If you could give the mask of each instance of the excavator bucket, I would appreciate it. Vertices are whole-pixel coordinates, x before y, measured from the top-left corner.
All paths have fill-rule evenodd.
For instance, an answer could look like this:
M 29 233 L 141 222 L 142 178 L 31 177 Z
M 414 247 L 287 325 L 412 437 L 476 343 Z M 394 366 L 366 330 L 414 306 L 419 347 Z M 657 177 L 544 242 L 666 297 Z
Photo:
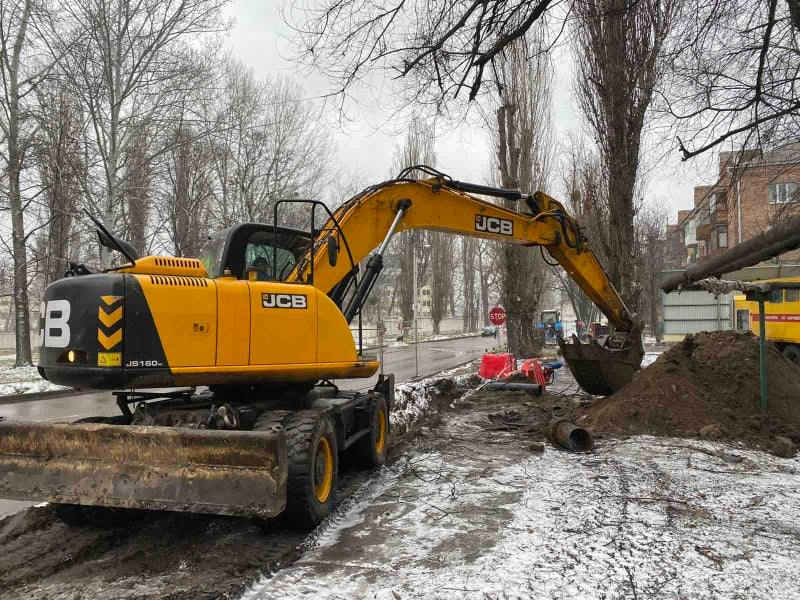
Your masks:
M 282 431 L 266 432 L 202 430 L 184 428 L 88 424 L 61 424 L 18 422 L 2 422 L 0 426 L 0 498 L 102 506 L 205 513 L 266 518 L 275 516 L 285 508 L 287 472 L 285 438 Z
M 582 342 L 573 334 L 571 343 L 566 342 L 559 336 L 558 341 L 562 355 L 576 380 L 583 390 L 594 395 L 611 395 L 632 380 L 635 373 L 640 367 L 644 353 L 639 330 L 628 332 L 617 331 L 600 342 L 592 338 L 588 343 Z

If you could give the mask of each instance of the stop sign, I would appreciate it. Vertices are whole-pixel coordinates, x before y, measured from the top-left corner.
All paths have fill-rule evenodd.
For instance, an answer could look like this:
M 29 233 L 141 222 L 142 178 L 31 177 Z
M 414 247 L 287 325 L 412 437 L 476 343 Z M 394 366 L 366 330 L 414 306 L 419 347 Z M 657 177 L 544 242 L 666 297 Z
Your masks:
M 491 309 L 489 313 L 489 319 L 492 324 L 498 326 L 504 324 L 506 321 L 506 312 L 504 308 L 499 306 Z

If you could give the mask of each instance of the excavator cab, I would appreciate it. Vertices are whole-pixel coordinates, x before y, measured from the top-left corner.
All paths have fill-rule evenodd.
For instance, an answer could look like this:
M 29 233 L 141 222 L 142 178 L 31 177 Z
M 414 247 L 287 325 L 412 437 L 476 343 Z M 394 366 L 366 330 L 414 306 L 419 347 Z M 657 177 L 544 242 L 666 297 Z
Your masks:
M 311 237 L 309 232 L 291 228 L 257 223 L 243 223 L 210 235 L 206 254 L 202 259 L 210 278 L 216 278 L 227 271 L 236 278 L 257 281 L 285 281 L 310 247 Z

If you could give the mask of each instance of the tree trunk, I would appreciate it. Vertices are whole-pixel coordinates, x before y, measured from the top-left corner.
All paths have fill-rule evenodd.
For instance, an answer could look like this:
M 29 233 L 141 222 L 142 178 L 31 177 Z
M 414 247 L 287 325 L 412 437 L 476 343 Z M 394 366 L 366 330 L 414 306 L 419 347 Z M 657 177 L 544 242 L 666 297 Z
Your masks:
M 480 316 L 479 322 L 482 322 L 484 326 L 490 325 L 488 316 L 489 308 L 489 287 L 483 261 L 483 254 L 479 243 L 477 256 L 480 288 L 480 305 L 479 310 L 482 314 Z
M 537 262 L 537 257 L 532 248 L 513 245 L 503 245 L 501 252 L 501 280 L 502 300 L 507 316 L 507 340 L 509 351 L 516 356 L 524 358 L 536 356 L 540 353 L 544 343 L 543 337 L 535 325 L 545 284 L 543 268 Z M 530 158 L 532 138 L 526 127 L 519 127 L 515 119 L 515 107 L 503 105 L 497 111 L 499 132 L 497 149 L 501 186 L 512 189 L 530 189 Z M 520 210 L 520 205 L 504 200 L 504 207 L 513 210 Z
M 25 39 L 27 24 L 30 13 L 30 3 L 26 3 L 20 29 L 16 37 L 12 62 L 5 65 L 8 71 L 7 91 L 8 123 L 7 157 L 8 161 L 7 175 L 8 179 L 9 203 L 12 225 L 12 248 L 14 273 L 13 280 L 14 308 L 15 312 L 16 358 L 15 367 L 31 365 L 32 361 L 30 338 L 30 326 L 28 284 L 28 266 L 24 218 L 20 185 L 20 175 L 22 166 L 23 150 L 20 138 L 19 74 L 20 56 Z
M 24 218 L 20 188 L 21 152 L 19 146 L 19 110 L 16 85 L 11 85 L 10 98 L 8 150 L 8 178 L 9 200 L 12 224 L 12 244 L 14 275 L 13 280 L 13 288 L 15 316 L 16 354 L 15 367 L 32 365 L 32 356 L 30 340 L 30 326 L 28 284 L 28 267 Z

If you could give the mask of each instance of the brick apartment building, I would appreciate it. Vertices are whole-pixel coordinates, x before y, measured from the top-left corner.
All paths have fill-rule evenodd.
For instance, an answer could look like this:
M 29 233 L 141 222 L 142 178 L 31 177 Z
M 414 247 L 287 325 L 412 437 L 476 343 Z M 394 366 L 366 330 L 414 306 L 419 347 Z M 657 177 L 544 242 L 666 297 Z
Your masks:
M 681 269 L 725 250 L 759 233 L 784 218 L 800 210 L 800 141 L 768 152 L 749 150 L 742 155 L 732 152 L 720 152 L 718 178 L 714 185 L 694 187 L 693 209 L 679 211 L 677 223 L 668 225 L 667 234 L 669 253 L 668 268 Z M 798 263 L 800 258 L 800 251 L 793 251 L 777 259 L 782 263 Z

